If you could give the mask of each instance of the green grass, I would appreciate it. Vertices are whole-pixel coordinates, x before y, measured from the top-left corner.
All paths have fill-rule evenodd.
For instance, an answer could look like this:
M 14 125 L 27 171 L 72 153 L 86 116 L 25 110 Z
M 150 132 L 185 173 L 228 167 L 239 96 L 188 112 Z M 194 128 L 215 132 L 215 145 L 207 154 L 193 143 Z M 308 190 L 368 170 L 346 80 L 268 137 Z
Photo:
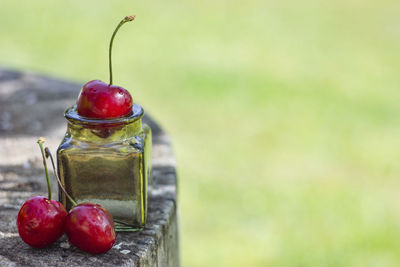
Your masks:
M 236 1 L 83 1 L 19 1 L 3 0 L 0 6 L 0 64 L 6 66 L 84 82 L 93 79 L 107 80 L 107 48 L 109 37 L 120 18 L 131 13 L 137 13 L 137 20 L 121 29 L 114 43 L 115 82 L 130 89 L 134 96 L 171 135 L 179 167 L 179 192 L 182 266 L 397 266 L 400 261 L 400 74 L 400 31 L 399 2 L 395 0 L 373 1 Z

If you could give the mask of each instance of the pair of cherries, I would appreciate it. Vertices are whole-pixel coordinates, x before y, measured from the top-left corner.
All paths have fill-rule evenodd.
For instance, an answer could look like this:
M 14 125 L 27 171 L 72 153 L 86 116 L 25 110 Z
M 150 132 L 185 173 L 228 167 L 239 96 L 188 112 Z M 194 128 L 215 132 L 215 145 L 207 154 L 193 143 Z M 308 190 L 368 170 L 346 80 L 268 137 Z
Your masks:
M 17 226 L 20 237 L 29 245 L 35 248 L 42 248 L 51 244 L 60 238 L 65 231 L 70 243 L 75 246 L 84 251 L 94 254 L 104 253 L 111 249 L 115 242 L 116 236 L 113 220 L 111 216 L 106 209 L 97 204 L 89 203 L 84 203 L 77 205 L 71 197 L 67 195 L 74 206 L 68 214 L 63 205 L 59 202 L 51 199 L 51 191 L 45 156 L 43 149 L 44 138 L 40 138 L 38 142 L 41 149 L 46 176 L 48 187 L 48 198 L 41 196 L 35 196 L 27 200 L 22 206 L 17 217 Z M 54 171 L 61 188 L 65 191 L 55 171 L 55 166 L 48 148 L 46 148 L 46 156 L 50 156 L 53 166 Z
M 21 208 L 18 214 L 17 221 L 18 232 L 23 241 L 35 248 L 43 248 L 53 243 L 61 237 L 65 231 L 70 243 L 75 246 L 84 251 L 94 254 L 104 253 L 111 249 L 115 242 L 116 236 L 113 221 L 108 211 L 99 205 L 90 203 L 85 203 L 77 205 L 68 213 L 63 205 L 59 202 L 54 200 L 50 200 L 42 196 L 34 196 L 26 201 Z
M 18 213 L 17 222 L 18 231 L 21 238 L 28 244 L 33 247 L 38 248 L 46 247 L 60 238 L 65 231 L 70 243 L 82 250 L 94 254 L 107 252 L 113 246 L 116 236 L 113 220 L 107 210 L 97 204 L 89 203 L 85 203 L 77 205 L 64 189 L 56 173 L 54 163 L 50 153 L 46 147 L 46 156 L 43 150 L 43 139 L 39 139 L 38 143 L 41 149 L 48 187 L 49 193 L 48 199 L 42 196 L 36 196 L 29 199 L 25 202 Z M 126 16 L 117 26 L 112 35 L 109 47 L 109 63 L 110 83 L 107 84 L 99 80 L 92 80 L 84 85 L 79 95 L 76 106 L 78 114 L 84 117 L 94 119 L 112 119 L 127 116 L 132 112 L 132 106 L 133 102 L 130 93 L 125 89 L 119 86 L 112 85 L 112 73 L 111 54 L 113 41 L 116 34 L 120 27 L 125 23 L 134 20 L 135 16 Z M 53 169 L 59 184 L 71 202 L 75 205 L 68 214 L 63 205 L 59 202 L 51 199 L 51 192 L 45 157 L 47 156 L 51 158 Z

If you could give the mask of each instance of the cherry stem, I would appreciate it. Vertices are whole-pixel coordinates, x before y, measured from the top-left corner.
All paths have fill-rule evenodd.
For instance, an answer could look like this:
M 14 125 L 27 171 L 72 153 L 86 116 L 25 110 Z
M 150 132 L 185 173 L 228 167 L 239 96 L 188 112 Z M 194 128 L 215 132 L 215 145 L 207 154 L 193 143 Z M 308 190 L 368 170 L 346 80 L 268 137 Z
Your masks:
M 63 191 L 69 200 L 73 205 L 73 206 L 77 206 L 78 205 L 73 199 L 66 191 L 56 171 L 56 170 L 53 158 L 51 153 L 48 147 L 46 147 L 45 150 L 46 158 L 50 157 L 50 158 L 52 165 L 54 174 L 60 187 Z
M 112 70 L 112 47 L 114 38 L 119 29 L 124 23 L 134 20 L 136 16 L 134 15 L 130 15 L 132 16 L 127 16 L 118 24 L 113 33 L 110 41 L 109 48 L 109 72 L 110 80 L 109 84 L 112 85 L 113 81 Z
M 51 200 L 52 193 L 51 192 L 50 180 L 49 178 L 47 166 L 46 160 L 43 148 L 43 143 L 45 142 L 45 138 L 44 137 L 40 137 L 37 142 L 39 145 L 41 152 L 43 160 L 43 164 L 44 166 L 47 183 L 48 189 L 48 199 Z

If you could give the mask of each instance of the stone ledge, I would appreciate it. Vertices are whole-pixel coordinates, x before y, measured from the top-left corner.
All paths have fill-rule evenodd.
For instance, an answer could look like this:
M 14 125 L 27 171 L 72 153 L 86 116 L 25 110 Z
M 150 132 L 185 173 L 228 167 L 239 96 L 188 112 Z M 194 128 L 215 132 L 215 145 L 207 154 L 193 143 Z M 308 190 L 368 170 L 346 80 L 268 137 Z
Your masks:
M 79 92 L 81 85 L 27 73 L 0 69 L 0 266 L 179 266 L 179 246 L 177 212 L 175 159 L 172 152 L 169 138 L 149 116 L 145 115 L 144 120 L 153 130 L 153 184 L 150 188 L 148 207 L 148 221 L 144 230 L 140 232 L 128 233 L 118 233 L 115 245 L 110 251 L 102 255 L 93 255 L 85 253 L 69 245 L 65 235 L 59 240 L 47 248 L 41 249 L 34 249 L 25 244 L 18 236 L 16 226 L 16 218 L 19 208 L 26 199 L 35 195 L 46 195 L 46 186 L 39 153 L 36 141 L 39 136 L 45 136 L 50 150 L 55 151 L 66 129 L 66 122 L 62 115 L 65 108 L 73 104 Z M 53 178 L 52 184 L 54 197 L 58 194 L 56 184 Z

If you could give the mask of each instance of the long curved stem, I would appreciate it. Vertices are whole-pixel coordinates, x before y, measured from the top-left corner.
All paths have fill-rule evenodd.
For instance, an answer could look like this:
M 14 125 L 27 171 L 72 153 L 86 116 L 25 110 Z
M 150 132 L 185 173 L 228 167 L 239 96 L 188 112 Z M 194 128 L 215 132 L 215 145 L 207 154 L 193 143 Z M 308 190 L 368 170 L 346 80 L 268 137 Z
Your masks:
M 43 148 L 43 143 L 45 142 L 45 138 L 44 137 L 40 137 L 37 142 L 39 145 L 41 152 L 43 160 L 43 163 L 45 171 L 46 178 L 47 182 L 48 190 L 48 199 L 51 200 L 52 195 L 51 190 L 50 181 L 48 173 L 47 165 L 45 156 Z
M 48 147 L 45 148 L 46 157 L 50 157 L 53 169 L 54 174 L 56 178 L 60 188 L 61 188 L 69 200 L 73 205 L 74 206 L 78 205 L 73 199 L 66 191 L 63 185 L 62 184 L 60 179 L 57 173 L 54 162 L 52 155 Z
M 113 81 L 112 70 L 112 47 L 114 38 L 119 29 L 124 23 L 134 20 L 136 16 L 134 15 L 130 15 L 132 16 L 127 16 L 122 20 L 120 22 L 115 29 L 112 35 L 109 46 L 109 74 L 110 80 L 109 84 L 112 85 Z

